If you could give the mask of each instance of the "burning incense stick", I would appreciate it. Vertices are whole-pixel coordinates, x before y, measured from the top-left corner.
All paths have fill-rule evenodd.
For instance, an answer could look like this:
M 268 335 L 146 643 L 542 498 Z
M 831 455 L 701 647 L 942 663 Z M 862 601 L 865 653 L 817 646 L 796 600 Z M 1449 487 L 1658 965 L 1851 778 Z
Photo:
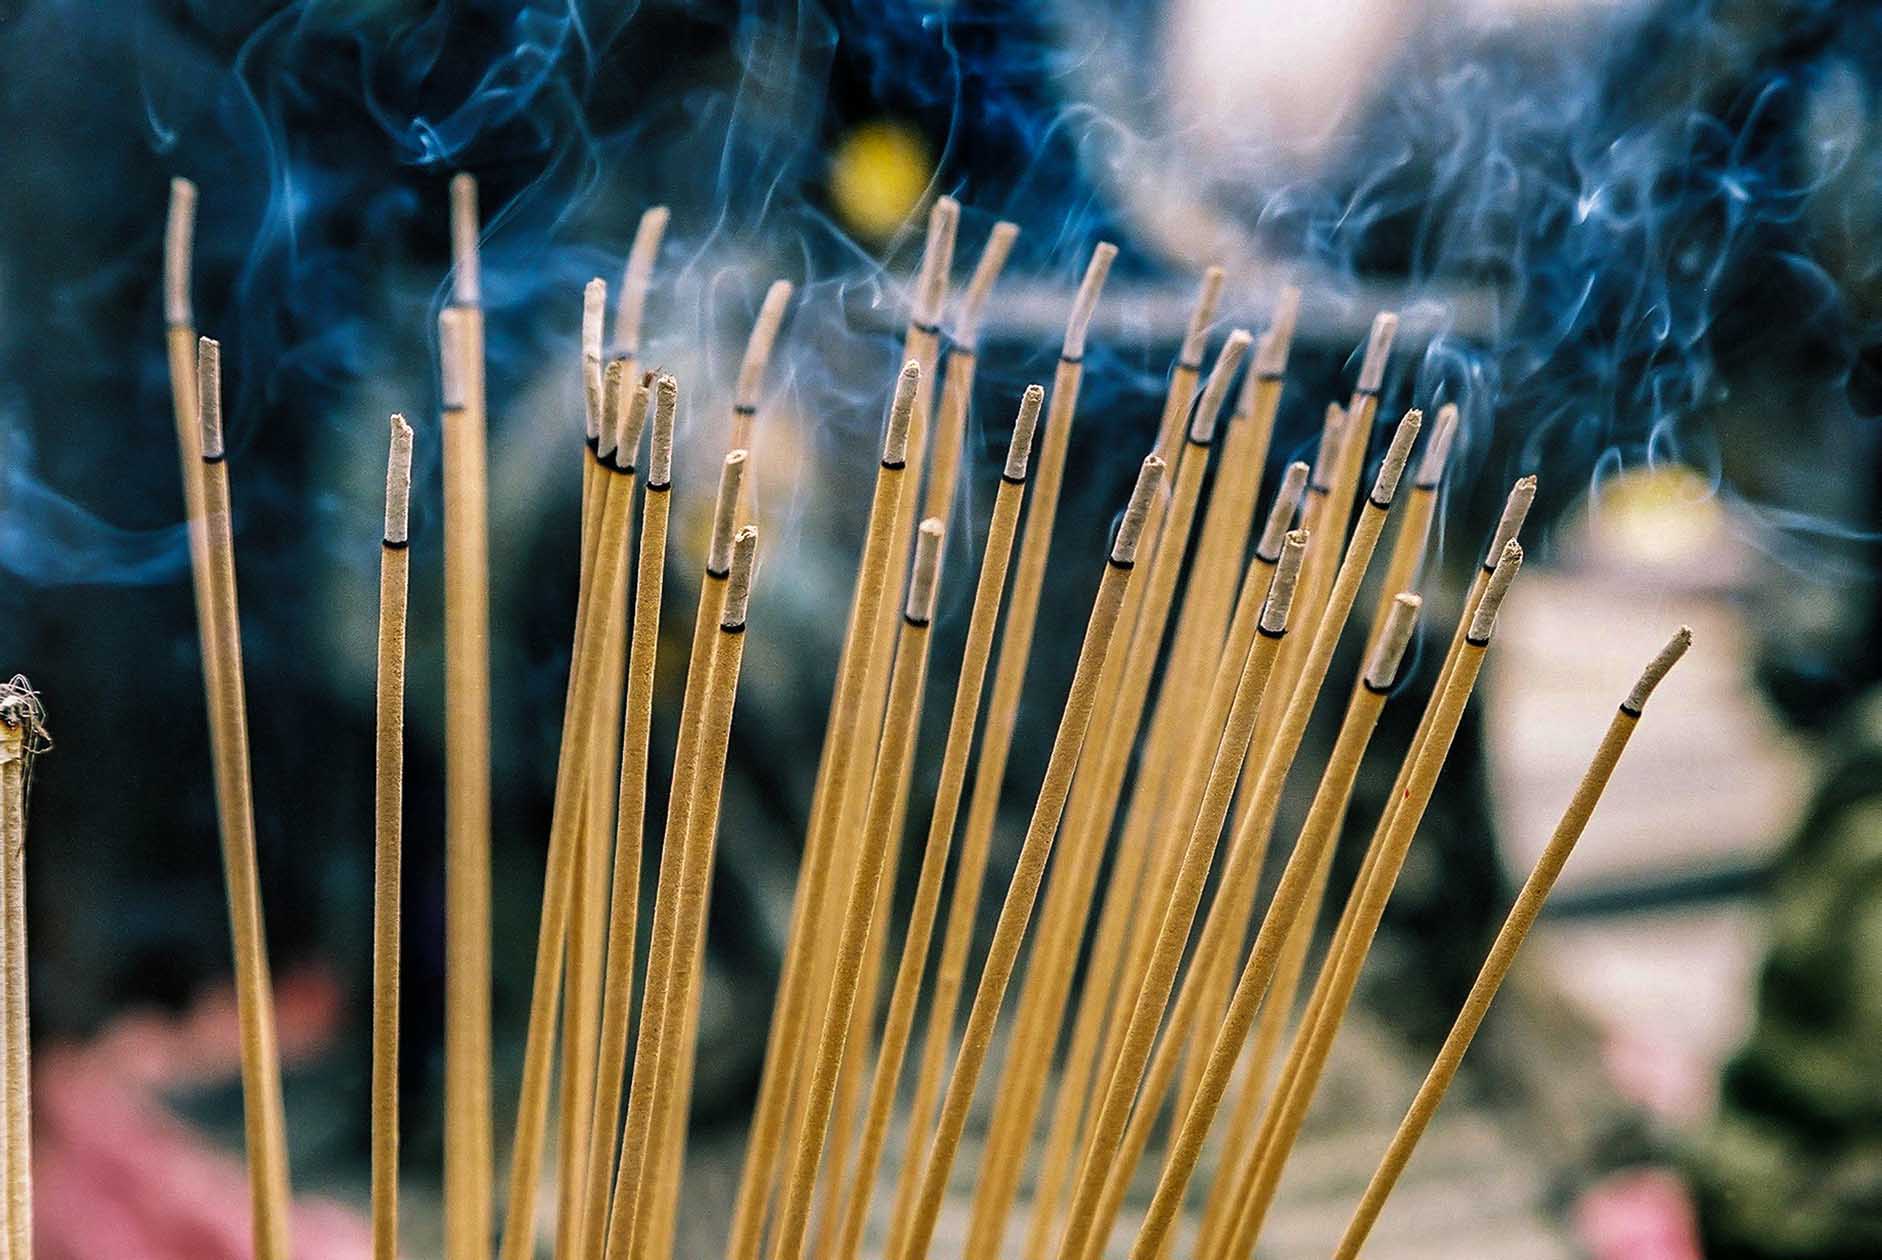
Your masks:
M 633 481 L 615 450 L 609 450 L 608 477 L 595 491 L 602 501 L 602 516 L 597 527 L 590 596 L 575 631 L 555 783 L 541 913 L 500 1252 L 504 1260 L 527 1260 L 534 1252 L 538 1182 L 546 1135 L 557 1010 L 561 1002 L 565 953 L 581 855 L 581 831 L 586 795 L 586 775 L 602 690 L 602 646 L 607 635 L 606 614 L 624 577 L 626 536 Z M 602 443 L 612 446 L 607 425 L 603 426 Z
M 937 585 L 943 528 L 938 518 L 921 523 L 889 693 L 888 719 L 882 735 L 854 882 L 848 891 L 845 923 L 805 1105 L 807 1112 L 786 1181 L 775 1252 L 776 1260 L 798 1260 L 802 1255 L 819 1162 L 827 1132 L 862 966 L 865 942 L 871 931 L 896 802 L 914 746 Z
M 813 798 L 814 814 L 793 910 L 791 934 L 767 1043 L 765 1062 L 728 1243 L 727 1260 L 755 1260 L 777 1163 L 786 1145 L 787 1102 L 816 987 L 812 972 L 818 953 L 842 809 L 864 717 L 864 684 L 875 649 L 875 630 L 884 600 L 892 552 L 899 546 L 901 505 L 908 464 L 909 435 L 921 378 L 919 364 L 910 359 L 903 367 L 891 406 L 856 587 L 848 637 L 831 706 L 831 725 L 821 798 Z
M 212 674 L 217 686 L 211 718 L 221 732 L 213 747 L 219 751 L 223 862 L 234 953 L 238 1020 L 240 1024 L 246 1146 L 248 1153 L 255 1256 L 264 1260 L 288 1255 L 288 1175 L 278 1058 L 255 847 L 254 817 L 229 490 L 222 421 L 219 342 L 203 337 L 199 344 L 197 374 L 211 616 Z
M 1099 587 L 1045 775 L 987 955 L 952 1078 L 942 1101 L 937 1128 L 923 1165 L 920 1188 L 898 1260 L 913 1260 L 927 1253 L 980 1070 L 984 1064 L 1005 992 L 1013 971 L 1094 710 L 1098 677 L 1111 645 L 1146 517 L 1163 474 L 1164 462 L 1153 454 L 1145 459 L 1134 492 L 1124 514 Z
M 663 205 L 655 205 L 645 210 L 640 218 L 624 267 L 616 304 L 613 354 L 630 360 L 630 376 L 640 357 L 645 309 L 653 272 L 665 232 L 670 220 L 670 209 Z
M 0 688 L 0 969 L 5 995 L 0 1021 L 4 1023 L 4 1046 L 0 1048 L 4 1080 L 0 1084 L 0 1114 L 5 1115 L 0 1150 L 0 1253 L 21 1260 L 32 1260 L 33 1206 L 29 984 L 25 867 L 28 802 L 35 758 L 51 746 L 46 734 L 44 709 L 25 677 L 17 675 Z
M 856 1260 L 886 1138 L 932 936 L 950 846 L 960 804 L 996 626 L 1025 490 L 1030 451 L 1045 391 L 1033 384 L 1024 393 L 992 511 L 969 623 L 927 839 L 871 1085 L 865 1123 L 834 1260 Z
M 485 371 L 477 183 L 470 175 L 459 173 L 450 184 L 454 300 L 440 316 L 443 392 L 445 743 L 445 986 L 444 1179 L 446 1260 L 487 1260 L 495 1168 L 490 1101 L 491 1048 L 490 789 L 490 710 Z
M 1295 1083 L 1264 1123 L 1268 1141 L 1260 1143 L 1258 1172 L 1238 1215 L 1231 1255 L 1247 1255 L 1257 1240 L 1282 1170 L 1298 1133 L 1384 909 L 1429 800 L 1493 634 L 1497 614 L 1522 561 L 1522 546 L 1509 541 L 1470 621 L 1463 650 L 1441 696 L 1435 698 L 1432 728 L 1416 751 L 1416 759 L 1369 878 L 1354 894 L 1357 902 L 1349 941 L 1341 952 L 1328 960 L 1331 979 L 1320 1017 L 1310 1027 L 1310 1037 L 1296 1037 L 1303 1048 Z
M 1462 1059 L 1574 847 L 1584 831 L 1636 727 L 1650 695 L 1692 644 L 1692 630 L 1682 626 L 1648 666 L 1616 713 L 1566 811 L 1517 896 L 1452 1027 L 1364 1193 L 1336 1249 L 1335 1260 L 1355 1260 L 1388 1197 L 1454 1079 Z
M 918 1143 L 928 1130 L 938 1100 L 988 858 L 999 797 L 1015 733 L 1019 704 L 1029 661 L 1082 374 L 1088 329 L 1117 251 L 1115 245 L 1102 241 L 1094 250 L 1068 318 L 1031 491 L 1031 503 L 1014 576 L 955 879 L 908 1124 L 912 1149 L 903 1161 L 893 1203 L 888 1256 L 901 1255 L 913 1213 L 919 1173 Z
M 1107 661 L 1106 674 L 1116 677 L 1110 688 L 1100 681 L 1100 709 L 1112 715 L 1084 781 L 1090 788 L 1075 793 L 1059 868 L 1041 915 L 1038 940 L 1018 1004 L 1016 1046 L 1055 1045 L 1089 914 L 1093 889 L 1164 636 L 1178 578 L 1185 559 L 1220 408 L 1253 338 L 1238 328 L 1226 340 L 1190 425 L 1164 527 L 1147 572 L 1139 576 L 1123 614 L 1128 626 L 1134 610 L 1136 626 L 1127 650 Z M 1051 1058 L 1044 1054 L 1024 1057 L 1004 1073 L 985 1150 L 967 1246 L 971 1255 L 997 1252 L 1034 1128 Z
M 401 414 L 391 416 L 381 568 L 376 699 L 375 856 L 373 932 L 373 995 L 371 1113 L 373 1260 L 397 1260 L 397 1237 L 399 1120 L 398 1109 L 399 1015 L 401 933 L 400 920 L 406 631 L 409 559 L 409 504 L 411 487 L 413 432 Z
M 605 976 L 581 1226 L 575 1255 L 597 1258 L 603 1251 L 617 1137 L 616 1124 L 622 1097 L 632 999 L 653 696 L 670 514 L 672 454 L 677 405 L 677 382 L 669 374 L 657 378 L 635 593 L 635 605 L 626 690 L 623 749 L 617 792 L 616 827 Z M 732 466 L 742 471 L 746 462 L 740 459 Z
M 1002 220 L 994 225 L 956 312 L 938 411 L 930 478 L 924 501 L 924 516 L 948 519 L 954 498 L 976 371 L 979 324 L 988 300 L 1018 236 L 1018 226 Z
M 753 426 L 761 401 L 765 373 L 794 290 L 790 282 L 777 279 L 768 289 L 748 338 L 736 381 L 728 449 L 752 449 Z

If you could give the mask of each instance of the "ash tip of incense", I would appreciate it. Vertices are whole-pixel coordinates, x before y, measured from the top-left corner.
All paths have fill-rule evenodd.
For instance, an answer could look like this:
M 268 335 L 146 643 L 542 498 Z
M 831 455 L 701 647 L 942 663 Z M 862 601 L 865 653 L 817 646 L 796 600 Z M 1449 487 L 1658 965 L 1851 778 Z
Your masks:
M 1095 247 L 1076 296 L 1069 316 L 1061 353 L 1064 359 L 1074 361 L 1082 358 L 1090 325 L 1109 272 L 1118 252 L 1117 245 L 1101 240 Z
M 12 730 L 21 732 L 19 753 L 29 774 L 33 757 L 54 747 L 46 726 L 46 711 L 41 697 L 24 674 L 15 673 L 6 683 L 0 683 L 0 723 Z
M 391 543 L 403 543 L 409 540 L 409 506 L 412 474 L 414 431 L 402 413 L 391 413 L 389 425 L 389 444 L 386 486 L 384 540 Z
M 1412 592 L 1400 592 L 1394 599 L 1368 665 L 1365 681 L 1374 690 L 1385 691 L 1394 685 L 1405 654 L 1411 641 L 1422 606 L 1422 599 Z
M 613 456 L 620 441 L 622 417 L 629 404 L 626 392 L 625 362 L 617 359 L 609 362 L 605 369 L 596 448 L 595 452 L 598 459 L 607 460 Z
M 905 463 L 914 407 L 922 377 L 921 366 L 917 360 L 909 359 L 903 366 L 897 379 L 885 431 L 882 460 L 885 465 L 899 467 Z
M 1504 546 L 1496 566 L 1486 586 L 1468 631 L 1468 638 L 1478 643 L 1486 643 L 1493 634 L 1501 606 L 1524 560 L 1524 550 L 1520 543 L 1511 538 Z
M 1287 467 L 1258 543 L 1258 553 L 1269 558 L 1278 556 L 1297 511 L 1307 482 L 1310 467 L 1303 461 L 1294 461 Z
M 165 320 L 172 326 L 186 326 L 192 323 L 191 274 L 198 191 L 194 182 L 182 177 L 175 177 L 171 180 L 168 212 L 166 222 L 164 265 Z
M 1153 453 L 1143 460 L 1138 477 L 1119 524 L 1111 553 L 1112 559 L 1120 565 L 1133 564 L 1151 505 L 1160 486 L 1166 467 L 1165 460 Z
M 673 446 L 676 423 L 678 382 L 672 374 L 663 373 L 655 380 L 654 401 L 647 480 L 650 486 L 659 487 L 670 483 Z
M 1277 296 L 1269 327 L 1261 338 L 1253 371 L 1258 375 L 1279 376 L 1284 373 L 1297 323 L 1302 291 L 1297 286 L 1289 285 L 1283 287 Z
M 1341 444 L 1341 435 L 1345 427 L 1347 416 L 1345 409 L 1339 402 L 1328 402 L 1324 415 L 1322 435 L 1312 466 L 1311 483 L 1318 489 L 1326 489 L 1330 481 L 1334 464 L 1338 456 Z
M 462 332 L 462 312 L 454 306 L 447 306 L 439 313 L 440 364 L 442 405 L 447 409 L 463 409 L 468 401 Z M 597 433 L 600 420 L 597 416 Z
M 475 305 L 481 301 L 481 278 L 480 274 L 478 188 L 475 178 L 467 173 L 460 172 L 453 177 L 450 184 L 451 222 L 454 274 L 453 289 L 455 301 L 463 305 Z
M 201 434 L 201 453 L 205 459 L 219 459 L 225 454 L 220 373 L 220 344 L 216 339 L 205 336 L 198 339 L 197 375 L 198 409 Z
M 1252 343 L 1252 336 L 1246 329 L 1238 328 L 1233 330 L 1223 344 L 1209 378 L 1198 401 L 1189 436 L 1193 442 L 1205 444 L 1213 440 L 1221 407 L 1227 396 L 1229 385 Z
M 1043 404 L 1045 392 L 1041 385 L 1035 383 L 1027 386 L 1022 395 L 1006 460 L 1005 475 L 1011 480 L 1023 480 L 1027 475 L 1039 417 Z
M 1622 706 L 1638 716 L 1656 688 L 1692 645 L 1693 633 L 1691 627 L 1682 624 L 1646 667 Z
M 616 341 L 623 354 L 638 354 L 648 292 L 661 244 L 671 216 L 667 205 L 654 205 L 642 212 L 624 267 L 616 308 Z
M 708 569 L 716 573 L 726 573 L 731 563 L 735 529 L 735 520 L 749 463 L 749 452 L 741 448 L 727 453 L 723 461 L 708 552 Z
M 928 517 L 918 527 L 915 552 L 904 614 L 910 621 L 925 623 L 932 619 L 936 598 L 944 532 L 943 522 L 937 517 Z
M 1203 352 L 1209 328 L 1215 320 L 1226 278 L 1226 271 L 1222 266 L 1213 264 L 1205 269 L 1199 287 L 1197 298 L 1189 319 L 1181 349 L 1181 359 L 1188 363 L 1198 363 Z
M 599 278 L 593 278 L 584 287 L 581 332 L 582 370 L 585 408 L 584 418 L 587 435 L 591 440 L 598 438 L 601 426 L 603 403 L 603 386 L 601 361 L 605 323 L 606 283 Z
M 1399 326 L 1399 317 L 1396 312 L 1384 311 L 1376 315 L 1372 323 L 1357 385 L 1359 391 L 1375 393 L 1381 388 L 1385 371 Z
M 1459 418 L 1459 410 L 1455 403 L 1445 403 L 1438 411 L 1434 432 L 1427 445 L 1419 466 L 1416 482 L 1419 487 L 1434 488 L 1439 484 L 1448 461 Z
M 980 321 L 993 287 L 1009 258 L 1020 232 L 1018 224 L 1002 219 L 991 230 L 968 286 L 963 295 L 953 328 L 953 339 L 958 346 L 970 352 L 977 348 Z
M 1517 538 L 1532 506 L 1538 487 L 1538 478 L 1533 474 L 1518 479 L 1513 485 L 1485 560 L 1486 567 L 1494 567 L 1508 543 Z
M 1289 531 L 1283 541 L 1280 556 L 1261 615 L 1260 626 L 1270 634 L 1279 634 L 1286 628 L 1298 583 L 1305 550 L 1309 541 L 1309 531 L 1302 529 Z
M 1396 430 L 1380 467 L 1372 493 L 1372 501 L 1383 506 L 1391 504 L 1409 458 L 1410 452 L 1423 422 L 1423 413 L 1418 409 L 1412 408 L 1405 413 Z
M 728 547 L 729 554 L 727 558 L 728 584 L 721 624 L 727 629 L 736 629 L 743 626 L 747 618 L 752 581 L 755 573 L 755 553 L 759 532 L 755 525 L 747 524 L 738 530 Z
M 646 373 L 635 387 L 624 408 L 619 409 L 614 446 L 614 464 L 617 469 L 627 471 L 633 467 L 652 404 L 656 382 L 653 373 Z
M 764 376 L 795 288 L 789 280 L 778 279 L 769 286 L 747 342 L 737 381 L 735 404 L 741 407 L 756 408 Z
M 938 322 L 945 302 L 960 217 L 960 204 L 953 198 L 945 195 L 936 199 L 929 212 L 926 237 L 911 315 L 914 322 L 932 327 Z

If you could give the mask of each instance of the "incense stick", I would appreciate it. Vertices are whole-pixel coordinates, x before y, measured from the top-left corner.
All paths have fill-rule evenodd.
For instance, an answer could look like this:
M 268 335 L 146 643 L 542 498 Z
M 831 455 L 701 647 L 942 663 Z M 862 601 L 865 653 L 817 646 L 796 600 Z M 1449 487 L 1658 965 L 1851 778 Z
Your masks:
M 399 1120 L 398 1106 L 403 768 L 406 631 L 409 559 L 409 503 L 411 486 L 413 431 L 400 414 L 391 416 L 381 565 L 376 697 L 375 854 L 373 933 L 373 1007 L 371 1097 L 371 1209 L 374 1260 L 397 1260 L 397 1240 Z
M 677 382 L 668 374 L 656 379 L 651 441 L 643 508 L 625 703 L 623 752 L 617 786 L 616 827 L 603 995 L 581 1227 L 576 1255 L 594 1258 L 602 1254 L 617 1141 L 616 1126 L 622 1097 L 632 1003 L 651 722 L 670 515 L 672 455 L 677 405 Z
M 238 1021 L 240 1026 L 246 1148 L 248 1153 L 254 1250 L 259 1260 L 271 1260 L 288 1255 L 288 1177 L 279 1070 L 255 845 L 254 817 L 229 490 L 222 420 L 219 343 L 204 337 L 199 342 L 197 375 L 213 654 L 217 692 L 211 717 L 222 733 L 214 744 L 219 749 L 223 863 L 234 954 Z
M 802 1256 L 819 1161 L 826 1137 L 861 973 L 866 939 L 871 931 L 896 802 L 913 749 L 937 585 L 943 527 L 937 518 L 921 523 L 889 693 L 889 714 L 880 743 L 854 882 L 848 891 L 845 920 L 805 1104 L 806 1114 L 786 1181 L 774 1254 L 778 1260 L 798 1260 Z
M 948 519 L 955 494 L 977 366 L 979 326 L 985 307 L 1020 231 L 1016 224 L 1002 220 L 994 225 L 955 315 L 938 410 L 930 478 L 923 503 L 924 516 Z
M 910 1223 L 896 1256 L 904 1260 L 926 1255 L 979 1075 L 1028 924 L 1094 710 L 1098 677 L 1110 648 L 1125 593 L 1130 585 L 1143 525 L 1164 472 L 1164 462 L 1154 454 L 1146 458 L 1107 559 L 1044 778 L 987 955 L 953 1074 L 942 1102 L 937 1128 L 926 1157 Z
M 1452 1027 L 1361 1198 L 1334 1254 L 1336 1260 L 1355 1260 L 1386 1201 L 1455 1076 L 1462 1059 L 1572 851 L 1591 818 L 1655 688 L 1691 645 L 1692 632 L 1682 626 L 1649 665 L 1615 714 L 1563 816 L 1521 888 Z
M 1354 891 L 1356 902 L 1350 938 L 1338 956 L 1328 958 L 1330 981 L 1320 1017 L 1296 1038 L 1304 1047 L 1295 1081 L 1265 1122 L 1256 1175 L 1239 1212 L 1230 1255 L 1248 1255 L 1257 1240 L 1281 1173 L 1298 1133 L 1382 914 L 1433 790 L 1494 631 L 1497 614 L 1522 561 L 1522 546 L 1509 541 L 1470 621 L 1463 649 L 1441 695 L 1434 700 L 1434 718 L 1426 739 L 1417 747 L 1416 757 L 1368 880 Z
M 614 354 L 637 363 L 640 355 L 645 308 L 655 265 L 664 234 L 670 220 L 669 207 L 656 204 L 642 212 L 624 267 L 616 304 L 614 338 Z
M 487 419 L 477 184 L 469 174 L 457 174 L 450 183 L 454 299 L 441 316 L 441 362 L 444 391 L 442 446 L 444 491 L 445 849 L 444 1215 L 446 1260 L 486 1260 L 490 1253 L 494 1160 L 491 1109 L 490 693 L 486 443 Z
M 4 1132 L 0 1134 L 0 1254 L 31 1260 L 33 1237 L 33 1184 L 31 1060 L 25 858 L 29 798 L 34 760 L 51 745 L 45 733 L 45 710 L 25 677 L 16 675 L 0 689 L 0 975 L 4 980 L 2 1070 L 0 1086 L 0 1115 L 4 1116 Z
M 911 360 L 902 368 L 890 412 L 857 582 L 849 637 L 832 701 L 825 787 L 813 818 L 792 918 L 792 930 L 768 1039 L 764 1066 L 727 1247 L 727 1260 L 756 1260 L 767 1200 L 782 1150 L 790 1148 L 784 1134 L 787 1101 L 816 986 L 813 974 L 833 869 L 832 855 L 864 714 L 864 682 L 872 660 L 892 551 L 899 545 L 901 508 L 908 461 L 908 440 L 920 379 L 920 365 Z
M 1010 596 L 955 879 L 908 1121 L 910 1152 L 903 1162 L 893 1201 L 888 1256 L 900 1255 L 913 1214 L 920 1160 L 915 1156 L 939 1098 L 990 848 L 995 817 L 1016 728 L 1019 703 L 1028 666 L 1083 371 L 1083 357 L 1090 323 L 1117 250 L 1103 241 L 1094 250 L 1071 309 L 1055 375 L 1030 497 L 1031 501 Z
M 728 445 L 728 449 L 752 449 L 753 426 L 762 400 L 764 377 L 794 290 L 790 281 L 776 280 L 768 289 L 747 341 L 736 381 Z
M 671 781 L 640 1012 L 613 1195 L 605 1236 L 590 1232 L 588 1255 L 631 1256 L 653 1188 L 648 1173 L 649 1152 L 660 1150 L 659 1060 L 666 1051 L 667 983 L 691 941 L 681 941 L 678 919 L 704 719 L 720 625 L 724 619 L 737 543 L 736 517 L 750 463 L 747 451 L 730 451 L 722 462 L 710 539 L 699 591 Z M 680 1040 L 676 1028 L 671 1044 Z
M 870 1088 L 864 1126 L 834 1260 L 856 1260 L 891 1117 L 931 941 L 954 828 L 958 816 L 980 703 L 1026 485 L 1031 448 L 1045 391 L 1034 384 L 1023 395 L 991 517 L 967 631 L 924 853 Z

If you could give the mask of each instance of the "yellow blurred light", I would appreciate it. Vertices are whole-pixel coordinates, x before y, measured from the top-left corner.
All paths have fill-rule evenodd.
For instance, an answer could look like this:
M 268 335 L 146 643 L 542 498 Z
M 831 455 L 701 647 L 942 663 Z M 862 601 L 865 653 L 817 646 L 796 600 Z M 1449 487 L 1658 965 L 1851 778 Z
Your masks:
M 925 140 L 913 127 L 899 121 L 879 120 L 858 125 L 839 142 L 831 156 L 830 190 L 834 206 L 849 228 L 860 235 L 879 240 L 893 233 L 918 209 L 932 174 L 932 158 Z
M 1694 470 L 1678 465 L 1662 465 L 1655 468 L 1636 468 L 1620 473 L 1600 487 L 1595 527 L 1608 543 L 1643 561 L 1670 561 L 1695 553 L 1712 544 L 1721 534 L 1725 515 L 1710 484 Z

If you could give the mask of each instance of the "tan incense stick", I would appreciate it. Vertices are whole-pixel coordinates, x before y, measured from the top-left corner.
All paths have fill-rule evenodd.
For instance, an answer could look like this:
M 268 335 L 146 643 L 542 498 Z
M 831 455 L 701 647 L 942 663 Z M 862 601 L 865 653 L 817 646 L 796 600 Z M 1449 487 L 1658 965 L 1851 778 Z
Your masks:
M 1037 623 L 1041 594 L 1083 371 L 1083 358 L 1090 323 L 1117 250 L 1103 241 L 1094 250 L 1070 313 L 1051 392 L 1043 441 L 1032 480 L 1031 500 L 1009 601 L 955 879 L 908 1121 L 911 1149 L 899 1172 L 891 1215 L 889 1255 L 901 1254 L 913 1215 L 919 1174 L 920 1154 L 939 1098 L 991 843 L 993 827 L 1016 726 L 1018 709 Z
M 450 184 L 454 298 L 441 317 L 441 361 L 444 392 L 442 455 L 444 488 L 445 822 L 445 963 L 444 1202 L 446 1260 L 488 1260 L 494 1178 L 491 1090 L 490 697 L 486 442 L 487 418 L 477 184 L 469 174 L 458 174 Z
M 926 1256 L 973 1095 L 1023 939 L 1094 710 L 1098 677 L 1111 645 L 1145 519 L 1164 472 L 1164 462 L 1154 454 L 1146 458 L 1124 514 L 1098 590 L 1044 778 L 983 968 L 954 1071 L 942 1101 L 937 1128 L 924 1160 L 918 1196 L 897 1260 Z
M 0 1020 L 4 1024 L 3 1069 L 0 1073 L 0 1115 L 4 1116 L 4 1132 L 0 1134 L 0 1254 L 16 1260 L 31 1260 L 33 1252 L 33 1176 L 29 986 L 25 862 L 29 798 L 35 758 L 51 746 L 46 734 L 44 709 L 25 676 L 16 675 L 0 689 L 0 978 L 4 992 Z
M 245 1134 L 248 1156 L 255 1254 L 261 1260 L 273 1260 L 289 1255 L 288 1176 L 279 1068 L 255 846 L 254 816 L 229 489 L 222 420 L 219 343 L 204 337 L 199 343 L 197 376 L 213 653 L 217 692 L 211 718 L 220 728 L 222 845 L 236 975 L 237 1012 L 241 1030 Z
M 980 322 L 988 300 L 1018 236 L 1018 226 L 1002 220 L 993 226 L 955 315 L 937 415 L 931 473 L 923 502 L 924 516 L 948 519 L 955 494 L 977 366 L 977 350 Z
M 836 1260 L 856 1260 L 889 1127 L 935 923 L 948 856 L 960 804 L 994 636 L 1025 491 L 1031 447 L 1044 396 L 1041 386 L 1031 385 L 1023 395 L 991 517 L 965 643 L 924 853 L 868 1098 L 865 1124 L 835 1253 Z
M 371 1156 L 373 1260 L 396 1260 L 398 1250 L 397 1224 L 399 1127 L 398 1107 L 403 767 L 406 635 L 409 558 L 409 517 L 413 432 L 402 415 L 391 416 L 381 568 L 376 695 L 375 859 L 374 897 Z
M 1336 1249 L 1335 1260 L 1355 1260 L 1390 1193 L 1455 1077 L 1462 1059 L 1574 847 L 1584 831 L 1640 719 L 1647 699 L 1692 643 L 1691 629 L 1682 626 L 1646 669 L 1616 713 L 1566 811 L 1517 896 L 1452 1027 L 1364 1193 Z

